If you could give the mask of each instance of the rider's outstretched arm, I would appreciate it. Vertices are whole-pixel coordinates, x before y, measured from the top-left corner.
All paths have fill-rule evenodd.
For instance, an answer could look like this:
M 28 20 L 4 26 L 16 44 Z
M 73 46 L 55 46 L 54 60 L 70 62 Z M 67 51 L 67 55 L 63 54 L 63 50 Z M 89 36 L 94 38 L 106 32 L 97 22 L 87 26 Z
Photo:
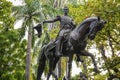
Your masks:
M 60 16 L 58 16 L 52 20 L 47 20 L 43 21 L 43 25 L 45 23 L 52 23 L 58 21 L 60 21 Z

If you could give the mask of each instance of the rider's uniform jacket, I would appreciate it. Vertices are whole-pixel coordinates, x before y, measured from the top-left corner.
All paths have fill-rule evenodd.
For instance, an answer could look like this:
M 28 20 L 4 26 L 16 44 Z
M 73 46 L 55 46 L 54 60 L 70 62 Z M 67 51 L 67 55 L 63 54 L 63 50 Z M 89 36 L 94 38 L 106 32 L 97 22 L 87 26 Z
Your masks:
M 75 28 L 75 22 L 74 24 L 73 19 L 68 16 L 62 16 L 60 17 L 59 15 L 60 21 L 60 30 L 61 28 L 59 35 L 60 36 L 64 36 L 65 37 L 69 32 Z

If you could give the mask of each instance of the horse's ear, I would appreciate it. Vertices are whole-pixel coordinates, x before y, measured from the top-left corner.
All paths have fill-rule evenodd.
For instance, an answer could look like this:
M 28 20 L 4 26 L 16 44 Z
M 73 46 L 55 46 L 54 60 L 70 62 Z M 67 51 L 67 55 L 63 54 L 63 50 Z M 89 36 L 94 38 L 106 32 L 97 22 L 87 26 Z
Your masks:
M 98 21 L 100 21 L 100 16 L 98 16 Z

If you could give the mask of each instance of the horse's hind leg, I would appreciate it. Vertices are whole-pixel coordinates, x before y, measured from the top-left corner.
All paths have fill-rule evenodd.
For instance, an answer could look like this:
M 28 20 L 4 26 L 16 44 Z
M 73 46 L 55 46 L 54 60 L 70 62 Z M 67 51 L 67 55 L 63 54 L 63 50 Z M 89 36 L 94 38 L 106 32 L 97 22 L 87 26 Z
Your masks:
M 49 80 L 50 75 L 52 74 L 54 76 L 55 80 L 58 80 L 57 75 L 52 71 L 54 70 L 59 59 L 60 58 L 52 58 L 49 62 L 49 72 L 47 76 L 47 80 Z
M 70 80 L 71 75 L 70 74 L 72 65 L 73 55 L 70 55 L 69 58 L 67 65 L 67 69 L 66 76 L 66 80 Z
M 46 58 L 44 54 L 44 50 L 42 49 L 40 57 L 39 56 L 39 61 L 37 74 L 37 80 L 40 80 L 44 69 L 45 67 Z
M 56 65 L 59 59 L 59 57 L 55 57 L 55 59 L 53 65 L 53 70 L 55 70 Z M 52 74 L 55 78 L 55 80 L 59 80 L 58 79 L 56 74 L 52 72 Z
M 50 58 L 49 61 L 49 71 L 47 76 L 47 80 L 49 80 L 50 76 L 51 76 L 53 69 L 54 58 Z

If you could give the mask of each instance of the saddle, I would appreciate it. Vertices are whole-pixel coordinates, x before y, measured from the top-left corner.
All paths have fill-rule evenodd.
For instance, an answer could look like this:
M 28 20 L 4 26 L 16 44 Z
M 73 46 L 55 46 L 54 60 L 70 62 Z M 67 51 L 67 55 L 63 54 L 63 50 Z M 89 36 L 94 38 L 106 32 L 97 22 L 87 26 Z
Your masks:
M 46 57 L 52 56 L 55 55 L 55 51 L 56 51 L 56 44 L 57 44 L 57 40 L 51 41 L 45 46 L 45 55 L 46 55 Z M 65 39 L 63 40 L 63 44 L 66 43 L 68 39 Z M 63 46 L 63 45 L 62 45 Z M 63 47 L 62 47 L 63 48 Z

